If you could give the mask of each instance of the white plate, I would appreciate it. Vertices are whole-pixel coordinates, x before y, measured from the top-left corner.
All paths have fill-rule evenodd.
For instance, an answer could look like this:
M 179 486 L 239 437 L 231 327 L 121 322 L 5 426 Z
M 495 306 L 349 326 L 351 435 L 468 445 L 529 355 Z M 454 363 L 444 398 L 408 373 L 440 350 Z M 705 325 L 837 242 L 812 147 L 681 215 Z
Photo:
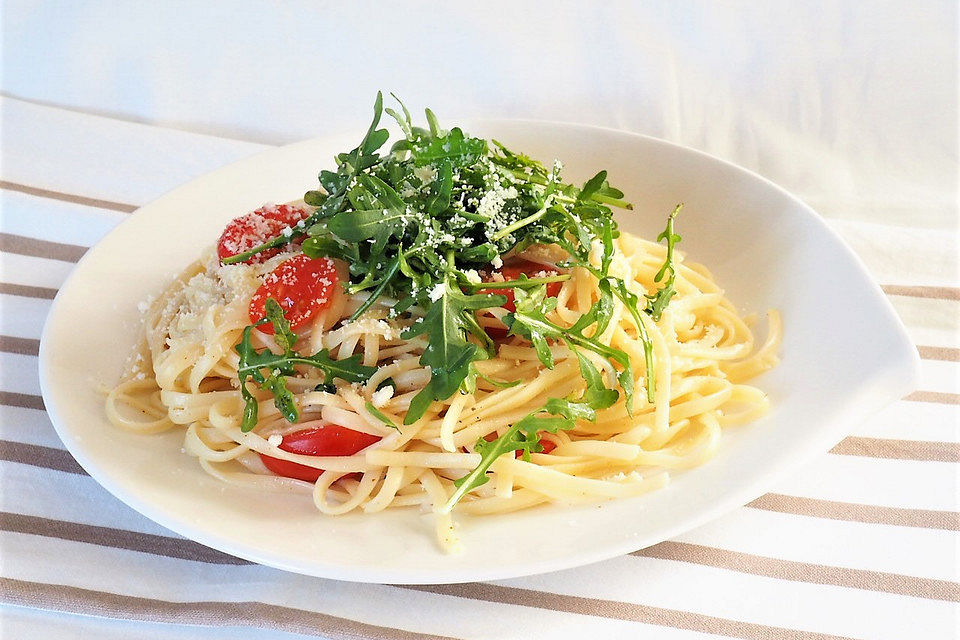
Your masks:
M 181 431 L 142 437 L 114 429 L 106 419 L 97 383 L 115 383 L 138 329 L 137 303 L 152 294 L 217 238 L 226 221 L 261 204 L 296 199 L 316 184 L 316 175 L 336 153 L 353 147 L 361 132 L 307 141 L 256 155 L 202 177 L 141 208 L 87 253 L 57 296 L 42 336 L 40 372 L 44 401 L 58 433 L 78 462 L 111 493 L 154 521 L 200 543 L 252 561 L 300 573 L 352 581 L 394 583 L 440 583 L 509 578 L 577 566 L 633 551 L 682 533 L 763 494 L 779 478 L 811 456 L 826 451 L 862 419 L 915 388 L 918 356 L 887 300 L 855 256 L 809 207 L 765 179 L 712 157 L 659 140 L 612 130 L 568 124 L 515 121 L 474 121 L 463 128 L 546 160 L 563 159 L 567 178 L 579 182 L 604 167 L 637 210 L 617 216 L 625 229 L 653 239 L 676 202 L 686 203 L 678 224 L 684 253 L 710 267 L 730 298 L 746 312 L 780 308 L 786 325 L 780 366 L 756 381 L 772 397 L 772 413 L 756 423 L 726 431 L 718 456 L 702 467 L 676 475 L 669 487 L 642 497 L 579 507 L 545 507 L 508 515 L 459 519 L 465 553 L 451 557 L 438 551 L 429 520 L 412 510 L 326 518 L 315 510 L 309 497 L 252 492 L 222 484 L 202 471 L 195 459 L 181 452 Z

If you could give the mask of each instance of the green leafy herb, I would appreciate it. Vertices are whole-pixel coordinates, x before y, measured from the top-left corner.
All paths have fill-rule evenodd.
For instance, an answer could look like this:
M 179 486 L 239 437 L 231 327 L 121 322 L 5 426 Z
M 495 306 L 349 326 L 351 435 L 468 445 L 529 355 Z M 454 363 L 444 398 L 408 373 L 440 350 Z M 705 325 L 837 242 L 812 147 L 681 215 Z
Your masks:
M 489 351 L 493 351 L 493 343 L 477 322 L 473 313 L 479 309 L 502 306 L 506 300 L 505 296 L 487 294 L 477 295 L 466 295 L 459 289 L 448 271 L 447 279 L 439 283 L 431 294 L 431 305 L 425 317 L 415 323 L 401 335 L 405 340 L 425 333 L 429 338 L 428 345 L 420 359 L 421 363 L 431 367 L 431 381 L 412 399 L 403 424 L 411 424 L 421 417 L 433 401 L 446 399 L 459 390 L 471 371 L 471 364 L 484 356 L 482 347 L 467 339 L 472 335 Z
M 441 511 L 447 513 L 470 491 L 485 484 L 489 481 L 486 473 L 494 462 L 502 455 L 520 450 L 524 452 L 529 460 L 529 453 L 541 451 L 543 447 L 539 444 L 540 432 L 544 431 L 554 433 L 561 429 L 568 430 L 575 426 L 574 420 L 561 416 L 548 417 L 539 413 L 530 414 L 515 423 L 502 435 L 495 440 L 488 442 L 482 439 L 476 445 L 477 452 L 481 454 L 481 462 L 472 471 L 455 482 L 457 488 Z
M 510 382 L 501 381 L 495 380 L 483 374 L 478 372 L 477 376 L 488 383 L 497 388 L 510 388 L 514 387 L 518 385 L 523 381 L 517 380 Z
M 641 317 L 641 307 L 639 297 L 627 288 L 626 283 L 618 279 L 607 278 L 600 280 L 599 287 L 603 293 L 608 291 L 620 299 L 633 318 L 644 350 L 645 368 L 647 380 L 647 400 L 652 403 L 654 399 L 656 381 L 653 357 L 653 347 L 646 327 Z
M 524 460 L 530 460 L 529 455 L 543 450 L 540 440 L 540 432 L 556 433 L 560 430 L 568 430 L 574 428 L 578 419 L 595 420 L 596 411 L 610 407 L 615 403 L 619 395 L 617 391 L 605 387 L 601 375 L 591 361 L 578 351 L 574 350 L 578 358 L 581 372 L 587 384 L 585 391 L 579 399 L 571 400 L 554 398 L 548 401 L 542 410 L 529 414 L 512 425 L 497 439 L 489 442 L 481 438 L 475 445 L 476 451 L 481 454 L 481 463 L 467 475 L 455 481 L 456 490 L 441 511 L 448 512 L 470 491 L 485 484 L 488 480 L 486 473 L 494 462 L 504 454 L 520 451 Z
M 620 368 L 618 379 L 627 399 L 629 411 L 632 402 L 633 388 L 633 370 L 629 357 L 623 351 L 604 344 L 593 337 L 585 336 L 584 331 L 593 327 L 593 335 L 597 336 L 604 331 L 612 315 L 612 300 L 609 292 L 601 288 L 601 299 L 570 328 L 561 327 L 545 317 L 556 305 L 556 298 L 545 298 L 545 286 L 529 292 L 519 289 L 515 292 L 516 300 L 516 311 L 505 316 L 504 320 L 511 334 L 521 336 L 530 341 L 537 353 L 539 359 L 548 369 L 555 367 L 549 340 L 561 340 L 571 347 L 579 347 L 592 351 Z
M 655 321 L 659 321 L 663 312 L 670 300 L 676 293 L 674 286 L 676 275 L 674 252 L 675 245 L 681 241 L 681 235 L 674 233 L 674 221 L 683 206 L 682 203 L 677 205 L 668 218 L 666 229 L 658 236 L 657 241 L 667 241 L 667 251 L 664 264 L 655 276 L 654 281 L 660 283 L 669 271 L 669 275 L 661 288 L 653 296 L 647 296 L 649 303 L 648 312 Z
M 298 422 L 299 414 L 293 395 L 286 387 L 286 377 L 295 374 L 294 365 L 308 365 L 322 371 L 325 376 L 325 384 L 330 384 L 335 377 L 350 382 L 362 382 L 368 379 L 377 369 L 361 365 L 362 358 L 359 354 L 343 360 L 333 360 L 325 349 L 312 356 L 300 356 L 293 349 L 296 338 L 284 316 L 281 306 L 272 298 L 268 298 L 265 306 L 266 318 L 255 325 L 244 327 L 241 340 L 236 349 L 240 357 L 238 372 L 241 393 L 245 403 L 241 427 L 243 432 L 252 431 L 258 420 L 258 401 L 246 385 L 250 379 L 262 389 L 270 392 L 274 397 L 275 406 L 290 423 Z M 256 351 L 251 342 L 253 328 L 268 321 L 273 325 L 276 342 L 284 352 L 278 355 L 267 349 Z
M 399 431 L 400 429 L 393 421 L 373 405 L 373 403 L 368 401 L 365 405 L 366 410 L 374 417 L 386 425 Z
M 486 471 L 503 452 L 521 451 L 524 457 L 540 450 L 538 432 L 573 428 L 578 420 L 592 420 L 624 394 L 628 411 L 633 410 L 634 368 L 626 352 L 601 342 L 618 299 L 632 316 L 644 351 L 647 401 L 654 402 L 654 351 L 644 322 L 657 321 L 676 292 L 674 247 L 681 239 L 674 231 L 675 208 L 658 240 L 667 242 L 667 256 L 655 279 L 662 287 L 648 295 L 634 293 L 626 282 L 609 274 L 619 232 L 610 207 L 633 209 L 622 192 L 609 184 L 607 172 L 602 170 L 579 187 L 564 181 L 559 161 L 549 167 L 500 143 L 469 136 L 456 126 L 446 131 L 428 108 L 425 127 L 415 126 L 406 105 L 385 109 L 378 93 L 371 125 L 356 148 L 336 157 L 337 169 L 319 173 L 319 189 L 308 191 L 303 199 L 316 209 L 294 236 L 307 235 L 301 246 L 310 257 L 331 256 L 349 264 L 348 293 L 366 292 L 367 298 L 348 320 L 357 319 L 386 296 L 398 301 L 391 311 L 396 316 L 418 307 L 425 313 L 402 334 L 405 339 L 424 336 L 427 344 L 419 362 L 431 369 L 431 380 L 412 400 L 403 423 L 410 424 L 421 418 L 432 403 L 476 387 L 477 361 L 496 354 L 496 346 L 475 319 L 477 310 L 504 306 L 507 297 L 490 292 L 512 288 L 517 308 L 503 318 L 511 334 L 529 340 L 544 367 L 555 367 L 553 345 L 563 345 L 575 352 L 586 387 L 581 397 L 549 399 L 542 408 L 514 424 L 498 440 L 476 444 L 484 462 L 461 482 L 448 507 L 486 480 Z M 242 391 L 247 402 L 243 428 L 255 425 L 257 405 L 246 384 L 250 379 L 273 394 L 277 405 L 288 419 L 296 418 L 296 406 L 284 380 L 298 363 L 323 369 L 327 386 L 335 376 L 352 382 L 368 378 L 372 370 L 361 366 L 358 357 L 334 362 L 324 350 L 307 359 L 292 352 L 296 338 L 276 307 L 271 321 L 283 355 L 255 351 L 250 345 L 250 327 L 246 327 L 240 346 Z M 569 279 L 569 273 L 478 284 L 476 272 L 488 269 L 495 258 L 539 244 L 558 245 L 568 256 L 559 269 L 585 268 L 598 279 L 599 299 L 571 326 L 561 326 L 548 318 L 558 301 L 546 295 L 546 284 Z M 378 124 L 384 111 L 397 122 L 404 136 L 385 153 L 380 152 L 389 135 Z M 224 262 L 240 262 L 261 251 L 288 244 L 290 236 L 280 236 Z M 600 358 L 615 375 L 608 389 L 595 363 Z M 514 385 L 484 378 L 496 386 Z

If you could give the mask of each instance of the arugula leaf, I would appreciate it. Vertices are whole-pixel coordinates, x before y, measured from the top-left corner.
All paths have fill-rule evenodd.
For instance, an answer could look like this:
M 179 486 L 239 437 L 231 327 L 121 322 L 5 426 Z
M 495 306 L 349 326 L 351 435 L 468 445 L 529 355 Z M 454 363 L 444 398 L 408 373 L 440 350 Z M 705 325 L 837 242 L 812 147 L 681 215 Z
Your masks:
M 653 346 L 647 330 L 640 316 L 640 301 L 638 296 L 629 290 L 623 280 L 612 278 L 606 278 L 599 283 L 601 291 L 609 290 L 621 300 L 625 307 L 631 314 L 635 322 L 640 339 L 643 346 L 647 383 L 647 398 L 650 403 L 654 402 L 656 380 L 653 359 Z
M 476 322 L 473 313 L 479 309 L 501 306 L 506 302 L 505 296 L 486 294 L 465 295 L 456 284 L 449 268 L 444 279 L 437 286 L 437 293 L 431 295 L 432 303 L 425 316 L 403 332 L 401 338 L 408 339 L 425 334 L 428 338 L 428 344 L 418 362 L 431 368 L 431 381 L 413 398 L 404 421 L 408 425 L 421 418 L 432 402 L 448 398 L 461 388 L 470 372 L 470 363 L 484 356 L 481 347 L 467 339 L 468 335 L 489 339 Z
M 344 211 L 335 215 L 329 222 L 327 226 L 330 232 L 342 239 L 352 242 L 358 242 L 366 240 L 375 240 L 377 244 L 384 242 L 391 236 L 402 232 L 406 223 L 415 219 L 414 215 L 403 210 L 374 209 L 370 210 L 358 210 Z
M 505 315 L 504 320 L 511 334 L 522 336 L 531 342 L 542 364 L 552 370 L 554 363 L 548 340 L 561 340 L 571 347 L 575 346 L 587 349 L 596 353 L 621 369 L 617 376 L 630 408 L 633 395 L 633 370 L 629 357 L 624 351 L 605 345 L 592 337 L 585 336 L 583 332 L 590 327 L 594 326 L 594 335 L 599 335 L 608 325 L 612 311 L 612 302 L 607 292 L 600 288 L 604 294 L 598 302 L 571 327 L 565 328 L 554 323 L 545 316 L 556 306 L 556 298 L 545 298 L 545 285 L 530 292 L 519 289 L 515 290 L 516 311 Z
M 296 336 L 291 330 L 289 321 L 285 318 L 282 308 L 276 300 L 269 297 L 265 304 L 265 315 L 267 319 L 272 325 L 274 329 L 274 338 L 279 347 L 286 353 L 292 352 L 296 340 Z
M 584 184 L 584 185 L 577 196 L 577 200 L 581 202 L 592 198 L 594 194 L 598 193 L 602 187 L 606 184 L 607 172 L 602 170 Z
M 384 108 L 385 112 L 393 118 L 397 122 L 407 139 L 414 139 L 414 136 L 412 124 L 412 119 L 409 111 L 404 104 L 395 94 L 391 93 L 391 95 L 401 108 L 403 112 L 403 117 L 391 108 Z
M 556 298 L 546 298 L 546 286 L 541 285 L 530 291 L 515 289 L 515 311 L 505 316 L 504 321 L 510 334 L 520 336 L 530 341 L 536 352 L 541 363 L 549 369 L 553 369 L 555 365 L 551 349 L 548 340 L 556 340 L 564 336 L 565 330 L 549 321 L 545 316 L 556 307 L 557 302 Z
M 420 166 L 431 164 L 441 160 L 447 160 L 454 161 L 458 164 L 471 164 L 487 152 L 487 145 L 484 139 L 467 137 L 459 127 L 453 127 L 446 136 L 439 136 L 431 127 L 432 138 L 426 146 L 414 152 L 413 157 L 416 164 Z
M 368 401 L 365 405 L 366 410 L 373 416 L 386 425 L 400 431 L 400 428 L 388 417 L 373 405 L 373 403 Z
M 501 381 L 495 380 L 477 371 L 477 376 L 497 388 L 512 388 L 520 384 L 521 384 L 522 380 L 517 380 L 510 382 Z
M 681 241 L 681 235 L 674 233 L 674 220 L 684 205 L 682 203 L 677 205 L 668 218 L 666 229 L 658 236 L 657 241 L 667 241 L 667 254 L 663 265 L 653 280 L 658 283 L 662 281 L 669 271 L 669 276 L 660 289 L 653 295 L 646 296 L 649 302 L 648 311 L 655 322 L 659 321 L 665 308 L 676 293 L 674 285 L 676 276 L 676 268 L 674 256 L 674 249 L 676 244 Z
M 551 398 L 542 410 L 529 414 L 512 425 L 498 439 L 488 442 L 482 438 L 477 441 L 474 449 L 481 454 L 481 463 L 467 475 L 455 481 L 456 490 L 443 507 L 442 512 L 448 512 L 470 491 L 488 482 L 486 473 L 494 462 L 504 454 L 520 451 L 523 460 L 530 461 L 530 454 L 544 450 L 539 440 L 541 432 L 556 433 L 560 430 L 569 430 L 575 428 L 577 420 L 595 421 L 597 411 L 610 407 L 615 403 L 619 395 L 616 390 L 606 388 L 598 371 L 591 361 L 575 349 L 581 372 L 587 384 L 582 396 L 574 400 Z
M 427 213 L 433 216 L 437 216 L 447 209 L 450 205 L 453 183 L 453 168 L 451 162 L 445 160 L 439 163 L 438 172 L 438 179 L 433 182 L 431 190 L 431 196 L 427 203 Z
M 561 429 L 572 429 L 575 425 L 575 421 L 566 417 L 546 417 L 535 414 L 528 415 L 511 426 L 503 435 L 490 443 L 480 438 L 475 447 L 481 458 L 480 464 L 468 474 L 455 481 L 456 490 L 441 509 L 441 513 L 449 513 L 456 504 L 470 491 L 487 483 L 488 479 L 486 472 L 495 461 L 504 454 L 519 450 L 529 459 L 529 453 L 542 450 L 539 433 L 543 431 L 554 433 Z
M 321 370 L 325 376 L 325 383 L 331 383 L 333 379 L 339 378 L 348 382 L 362 382 L 368 379 L 377 369 L 362 365 L 362 356 L 358 354 L 343 360 L 335 360 L 330 357 L 327 348 L 311 356 L 300 356 L 292 349 L 297 339 L 283 315 L 282 307 L 272 298 L 268 298 L 265 305 L 266 319 L 256 324 L 244 328 L 240 342 L 235 348 L 240 357 L 238 368 L 241 394 L 245 402 L 241 428 L 245 432 L 252 430 L 258 421 L 258 401 L 246 384 L 251 380 L 262 389 L 270 392 L 274 397 L 275 406 L 289 422 L 294 423 L 300 418 L 293 395 L 286 386 L 286 377 L 295 374 L 294 364 L 308 365 Z M 268 321 L 273 325 L 275 340 L 285 353 L 276 355 L 268 349 L 256 350 L 252 345 L 252 329 Z
M 614 405 L 619 397 L 619 393 L 614 389 L 607 388 L 604 384 L 602 377 L 594 364 L 578 350 L 574 349 L 574 353 L 577 357 L 581 374 L 586 383 L 586 387 L 582 395 L 576 402 L 584 404 L 595 410 L 601 410 Z

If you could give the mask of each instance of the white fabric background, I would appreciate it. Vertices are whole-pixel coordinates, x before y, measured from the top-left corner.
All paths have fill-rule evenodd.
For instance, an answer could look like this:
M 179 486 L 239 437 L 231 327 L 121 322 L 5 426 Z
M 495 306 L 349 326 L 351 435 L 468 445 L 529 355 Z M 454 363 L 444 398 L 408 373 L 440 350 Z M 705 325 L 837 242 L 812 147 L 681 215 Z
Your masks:
M 0 90 L 4 95 L 0 133 L 3 180 L 139 205 L 183 181 L 261 148 L 364 125 L 376 90 L 395 91 L 416 111 L 428 105 L 445 121 L 476 115 L 554 119 L 610 126 L 649 134 L 703 150 L 757 171 L 805 199 L 839 230 L 883 284 L 958 286 L 957 256 L 957 4 L 953 2 L 728 2 L 724 3 L 416 2 L 39 2 L 3 0 Z M 764 578 L 661 560 L 629 558 L 540 578 L 511 581 L 515 586 L 670 604 L 711 614 L 847 635 L 877 637 L 902 606 L 921 629 L 925 621 L 947 634 L 945 603 Z M 953 581 L 947 531 L 844 522 L 746 508 L 682 538 L 688 542 L 813 563 Z M 957 511 L 953 463 L 906 461 L 829 454 L 777 491 L 820 499 Z M 55 498 L 80 491 L 101 526 L 164 532 L 111 499 L 92 483 L 13 464 L 8 486 L 39 486 L 37 493 L 4 496 L 8 510 L 79 521 L 84 503 L 63 506 Z M 190 563 L 22 536 L 23 554 L 1 545 L 9 568 L 60 578 L 62 569 L 44 550 L 70 548 L 74 567 L 116 566 L 128 571 L 130 587 L 150 591 L 149 578 L 160 575 L 164 594 L 179 589 L 172 581 L 195 570 Z M 405 609 L 404 598 L 440 615 L 451 630 L 467 611 L 520 637 L 544 621 L 532 610 L 505 604 L 489 613 L 459 599 L 327 583 L 331 605 L 348 617 L 362 610 L 357 599 L 368 598 L 373 617 Z M 124 215 L 3 192 L 3 231 L 77 246 L 93 243 Z M 14 637 L 31 637 L 44 630 L 63 637 L 195 637 L 196 628 L 96 620 L 11 609 L 0 624 Z M 957 442 L 957 407 L 901 401 L 854 436 Z M 891 297 L 918 344 L 953 349 L 960 346 L 956 299 Z M 263 568 L 201 568 L 191 594 L 242 583 L 303 594 L 306 581 Z M 66 262 L 4 254 L 3 278 L 18 284 L 55 288 L 70 271 Z M 43 316 L 42 301 L 7 295 L 3 333 L 34 339 L 39 329 L 16 320 Z M 923 389 L 958 395 L 957 362 L 925 359 Z M 9 437 L 55 448 L 58 444 L 40 411 L 4 409 L 19 424 L 37 424 L 34 436 L 11 430 Z M 5 375 L 3 391 L 37 394 L 35 380 Z M 707 637 L 664 627 L 642 627 L 656 637 Z M 565 615 L 571 630 L 592 628 L 599 619 Z M 261 637 L 258 633 L 208 629 L 203 637 Z M 4 354 L 0 366 L 25 366 L 30 357 Z M 607 620 L 608 632 L 636 633 L 638 628 Z M 630 586 L 623 562 L 648 582 Z M 88 119 L 61 109 L 105 116 L 113 120 Z M 914 483 L 891 490 L 904 475 Z M 21 100 L 60 109 L 35 109 Z M 120 120 L 156 125 L 153 130 Z M 708 597 L 714 585 L 723 598 Z
M 365 117 L 377 89 L 394 91 L 415 108 L 429 106 L 442 117 L 469 116 L 528 117 L 600 124 L 645 133 L 704 150 L 755 170 L 803 198 L 828 217 L 904 224 L 942 228 L 956 225 L 957 96 L 957 3 L 948 1 L 674 2 L 397 2 L 145 1 L 45 2 L 5 0 L 3 16 L 3 90 L 6 95 L 116 117 L 276 145 L 343 129 Z

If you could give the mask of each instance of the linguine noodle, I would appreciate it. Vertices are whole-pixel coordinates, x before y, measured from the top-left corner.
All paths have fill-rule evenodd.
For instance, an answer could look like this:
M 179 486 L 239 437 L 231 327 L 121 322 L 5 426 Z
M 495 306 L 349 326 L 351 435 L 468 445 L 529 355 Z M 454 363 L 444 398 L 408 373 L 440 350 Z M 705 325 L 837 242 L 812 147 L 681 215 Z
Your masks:
M 286 381 L 300 411 L 300 421 L 293 425 L 279 413 L 269 392 L 251 388 L 259 401 L 258 420 L 250 432 L 241 431 L 243 405 L 237 372 L 239 356 L 235 349 L 248 322 L 251 297 L 267 273 L 293 254 L 283 253 L 258 264 L 222 265 L 212 249 L 177 277 L 145 310 L 143 339 L 120 383 L 108 395 L 105 408 L 113 425 L 145 435 L 180 428 L 186 453 L 195 457 L 206 472 L 225 482 L 254 489 L 308 493 L 320 512 L 333 516 L 355 511 L 368 513 L 409 506 L 436 513 L 437 538 L 446 550 L 458 545 L 447 505 L 456 481 L 480 463 L 476 442 L 496 436 L 552 398 L 576 395 L 586 387 L 574 353 L 560 341 L 551 345 L 555 368 L 545 368 L 532 345 L 516 335 L 499 340 L 496 356 L 475 362 L 479 374 L 474 392 L 460 391 L 444 401 L 435 401 L 414 424 L 402 425 L 412 398 L 430 382 L 431 370 L 418 362 L 426 346 L 425 336 L 403 339 L 400 333 L 424 311 L 413 306 L 405 316 L 391 317 L 392 300 L 381 296 L 355 322 L 345 320 L 366 301 L 367 291 L 349 295 L 339 288 L 328 306 L 298 332 L 297 352 L 313 353 L 325 348 L 338 361 L 357 355 L 377 372 L 364 384 L 339 382 L 332 389 L 319 370 L 301 365 Z M 654 350 L 655 401 L 638 392 L 629 411 L 625 393 L 611 407 L 598 411 L 596 422 L 578 421 L 575 428 L 542 435 L 555 446 L 549 453 L 531 453 L 528 459 L 502 455 L 489 468 L 490 481 L 466 494 L 453 512 L 479 515 L 506 513 L 545 503 L 571 504 L 639 495 L 666 485 L 671 471 L 699 466 L 715 454 L 724 428 L 751 422 L 768 411 L 768 396 L 747 382 L 776 365 L 782 327 L 779 313 L 769 310 L 766 337 L 758 341 L 749 318 L 742 318 L 703 265 L 685 262 L 678 253 L 674 296 L 658 321 L 640 313 Z M 665 247 L 623 232 L 617 239 L 610 271 L 640 297 L 657 290 L 655 278 L 665 259 Z M 383 439 L 350 456 L 310 456 L 286 452 L 277 446 L 281 436 L 310 427 L 334 424 Z M 558 303 L 547 318 L 562 326 L 572 326 L 600 297 L 596 279 L 583 267 L 575 267 L 556 295 Z M 633 363 L 636 388 L 645 387 L 644 350 L 634 316 L 615 298 L 612 319 L 597 341 L 624 351 Z M 272 474 L 257 453 L 323 470 L 315 484 Z M 606 359 L 584 352 L 614 388 L 617 372 Z M 484 309 L 477 314 L 481 327 L 498 327 L 504 309 Z M 279 351 L 273 335 L 252 331 L 253 346 Z M 391 426 L 369 411 L 369 402 L 397 426 Z

